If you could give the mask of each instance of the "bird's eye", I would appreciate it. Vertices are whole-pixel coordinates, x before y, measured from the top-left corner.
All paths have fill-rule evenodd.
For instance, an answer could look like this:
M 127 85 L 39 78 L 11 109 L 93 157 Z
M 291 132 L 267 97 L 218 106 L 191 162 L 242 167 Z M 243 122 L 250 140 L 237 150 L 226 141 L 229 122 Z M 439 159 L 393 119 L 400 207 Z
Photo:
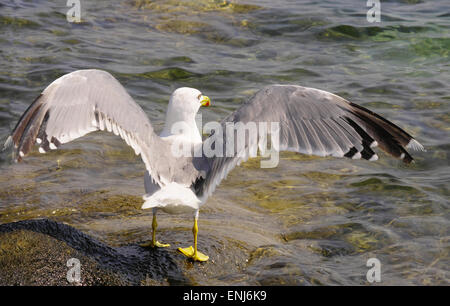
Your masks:
M 198 97 L 199 101 L 200 99 L 202 95 L 203 94 L 199 94 Z

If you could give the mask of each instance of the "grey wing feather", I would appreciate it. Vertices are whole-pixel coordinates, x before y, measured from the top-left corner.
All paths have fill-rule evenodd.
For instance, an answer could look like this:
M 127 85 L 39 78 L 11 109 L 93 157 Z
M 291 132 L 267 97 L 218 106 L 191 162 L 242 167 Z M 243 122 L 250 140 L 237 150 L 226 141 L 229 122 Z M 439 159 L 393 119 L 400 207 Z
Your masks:
M 316 89 L 290 85 L 274 85 L 266 87 L 259 91 L 237 110 L 225 119 L 222 124 L 223 139 L 227 138 L 225 126 L 226 122 L 268 122 L 280 122 L 279 149 L 321 156 L 327 156 L 346 157 L 355 159 L 362 158 L 375 161 L 378 157 L 372 149 L 377 145 L 383 150 L 395 157 L 400 158 L 406 163 L 410 163 L 413 159 L 405 148 L 411 148 L 423 150 L 422 146 L 410 135 L 394 124 L 369 110 L 328 92 Z M 237 165 L 248 158 L 249 154 L 244 156 L 203 158 L 203 162 L 209 166 L 205 179 L 198 180 L 195 186 L 196 191 L 199 196 L 210 195 L 223 178 Z M 246 141 L 246 148 L 249 152 L 254 145 Z M 224 144 L 224 153 L 226 149 Z
M 99 70 L 79 70 L 65 75 L 56 80 L 48 86 L 23 114 L 6 143 L 14 145 L 15 158 L 18 162 L 30 151 L 35 143 L 39 144 L 39 151 L 42 153 L 94 131 L 105 130 L 120 136 L 133 148 L 136 154 L 141 156 L 151 176 L 159 186 L 165 181 L 178 181 L 189 185 L 198 175 L 195 168 L 185 160 L 171 157 L 169 144 L 156 135 L 147 116 L 140 106 L 136 104 L 120 83 L 110 73 Z M 179 175 L 179 164 L 183 162 L 186 167 L 183 177 Z

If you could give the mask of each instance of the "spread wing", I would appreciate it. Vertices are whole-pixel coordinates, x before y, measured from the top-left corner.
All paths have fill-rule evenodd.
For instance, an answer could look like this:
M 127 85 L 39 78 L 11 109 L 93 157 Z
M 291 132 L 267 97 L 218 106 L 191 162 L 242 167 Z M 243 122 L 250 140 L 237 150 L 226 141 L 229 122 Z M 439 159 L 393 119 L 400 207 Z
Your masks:
M 156 135 L 147 116 L 140 106 L 136 104 L 120 83 L 110 73 L 100 70 L 79 70 L 60 77 L 48 86 L 23 114 L 4 146 L 14 144 L 14 158 L 19 162 L 38 143 L 41 154 L 57 148 L 64 144 L 94 131 L 105 130 L 121 137 L 128 145 L 132 147 L 137 155 L 141 155 L 143 161 L 152 178 L 160 185 L 166 181 L 178 181 L 189 184 L 198 174 L 192 163 L 188 163 L 182 159 L 176 159 L 171 156 L 169 144 Z M 180 176 L 178 167 L 181 162 L 185 167 L 185 175 Z
M 406 163 L 410 163 L 413 159 L 405 148 L 410 148 L 423 150 L 423 146 L 416 141 L 413 137 L 391 122 L 367 109 L 328 92 L 316 89 L 289 85 L 274 85 L 266 87 L 258 92 L 237 110 L 225 119 L 222 123 L 223 139 L 227 139 L 227 122 L 235 123 L 240 122 L 245 124 L 249 122 L 262 123 L 279 122 L 279 150 L 292 151 L 311 155 L 345 157 L 355 159 L 377 160 L 379 158 L 372 149 L 377 146 L 392 156 L 402 159 Z M 224 140 L 222 157 L 202 157 L 201 162 L 207 165 L 208 170 L 205 178 L 199 178 L 195 186 L 196 191 L 199 196 L 210 195 L 221 181 L 236 165 L 245 160 L 262 145 L 259 141 L 251 141 L 250 137 L 245 138 L 244 154 L 239 154 L 236 147 L 231 149 L 235 156 L 227 157 L 227 148 Z M 265 139 L 258 136 L 257 139 Z

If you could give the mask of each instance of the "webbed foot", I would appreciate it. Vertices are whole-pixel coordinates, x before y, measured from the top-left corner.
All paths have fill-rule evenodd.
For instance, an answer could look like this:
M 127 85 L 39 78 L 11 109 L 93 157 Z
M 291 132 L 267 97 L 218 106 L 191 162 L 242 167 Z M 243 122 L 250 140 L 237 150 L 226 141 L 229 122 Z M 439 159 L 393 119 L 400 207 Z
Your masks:
M 195 252 L 194 247 L 190 246 L 191 247 L 183 248 L 178 248 L 178 252 L 179 251 L 185 255 L 185 256 L 194 260 L 195 261 L 199 261 L 204 262 L 208 260 L 209 258 L 210 257 L 198 251 L 196 251 Z
M 170 244 L 165 244 L 158 242 L 160 241 L 152 242 L 154 241 L 150 241 L 145 243 L 140 244 L 141 247 L 170 247 Z

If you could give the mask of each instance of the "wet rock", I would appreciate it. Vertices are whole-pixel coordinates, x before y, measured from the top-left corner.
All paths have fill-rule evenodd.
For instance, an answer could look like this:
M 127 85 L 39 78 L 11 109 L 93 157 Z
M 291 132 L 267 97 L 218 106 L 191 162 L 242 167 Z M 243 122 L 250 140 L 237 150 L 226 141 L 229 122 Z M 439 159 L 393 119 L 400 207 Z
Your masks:
M 167 251 L 144 248 L 138 245 L 129 245 L 117 247 L 110 247 L 98 241 L 70 226 L 46 219 L 36 219 L 4 224 L 0 225 L 0 285 L 158 285 L 188 283 L 183 274 Z M 67 267 L 67 261 L 71 258 L 79 259 L 81 266 L 80 281 L 70 283 L 67 278 L 67 273 L 73 266 Z
M 74 249 L 70 247 L 65 243 L 40 233 L 24 230 L 16 230 L 16 231 L 0 233 L 0 285 L 56 285 L 60 286 L 65 285 L 121 285 L 126 283 L 117 276 L 110 272 L 100 268 L 96 262 Z M 67 274 L 71 267 L 67 267 L 67 261 L 72 258 L 77 258 L 80 262 L 80 282 L 70 282 L 67 278 Z

